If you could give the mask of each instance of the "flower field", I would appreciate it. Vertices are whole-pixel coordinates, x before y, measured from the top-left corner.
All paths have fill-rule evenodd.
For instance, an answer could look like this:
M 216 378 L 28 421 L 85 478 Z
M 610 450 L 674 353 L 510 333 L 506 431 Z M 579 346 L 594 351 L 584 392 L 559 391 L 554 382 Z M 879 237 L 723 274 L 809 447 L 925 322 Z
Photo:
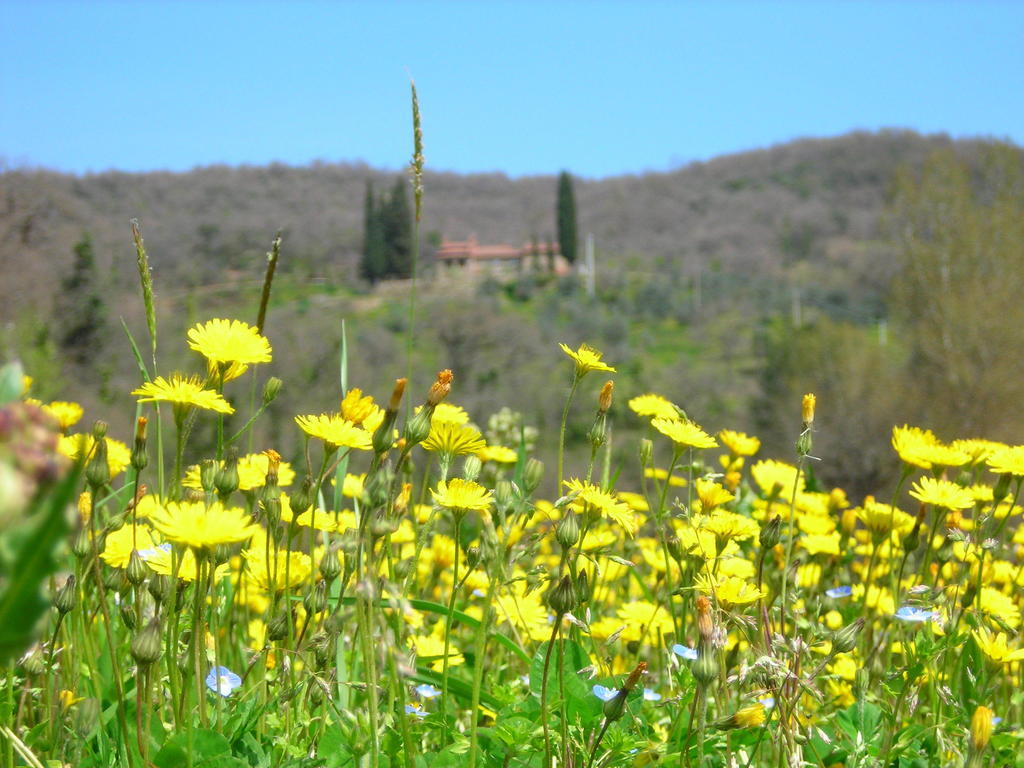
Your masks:
M 3 469 L 4 760 L 6 765 L 139 766 L 697 766 L 1020 765 L 1021 571 L 1018 497 L 1024 470 L 1024 449 L 972 438 L 943 442 L 924 428 L 894 427 L 892 460 L 903 466 L 898 487 L 861 500 L 816 483 L 814 471 L 815 396 L 794 404 L 794 454 L 785 461 L 760 456 L 758 438 L 726 430 L 710 435 L 677 405 L 654 393 L 616 402 L 613 363 L 586 345 L 551 351 L 567 397 L 593 400 L 589 464 L 564 467 L 561 436 L 556 468 L 533 459 L 524 433 L 489 443 L 458 403 L 458 372 L 441 371 L 428 387 L 399 378 L 381 399 L 343 386 L 337 412 L 294 416 L 306 450 L 288 462 L 269 445 L 241 448 L 283 382 L 259 373 L 274 351 L 257 326 L 217 318 L 191 328 L 194 370 L 157 375 L 141 358 L 135 434 L 117 437 L 71 402 L 39 403 L 17 365 L 5 367 L 0 429 Z M 610 470 L 612 423 L 622 418 L 650 424 L 631 465 Z M 189 438 L 205 421 L 217 436 L 211 455 L 189 464 Z M 230 435 L 224 417 L 238 411 L 245 427 Z M 538 496 L 544 477 L 554 479 L 559 497 Z

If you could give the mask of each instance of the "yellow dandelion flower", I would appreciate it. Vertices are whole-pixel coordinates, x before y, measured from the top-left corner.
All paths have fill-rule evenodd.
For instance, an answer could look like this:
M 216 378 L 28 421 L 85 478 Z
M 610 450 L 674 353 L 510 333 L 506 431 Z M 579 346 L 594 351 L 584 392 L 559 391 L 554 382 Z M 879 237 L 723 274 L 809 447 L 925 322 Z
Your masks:
M 469 423 L 469 414 L 460 406 L 445 402 L 437 403 L 431 419 L 432 424 L 444 422 L 448 422 L 459 425 L 463 425 Z M 415 407 L 414 412 L 418 413 L 422 409 L 422 405 Z
M 485 512 L 489 509 L 493 499 L 492 492 L 475 482 L 458 478 L 439 482 L 437 489 L 431 491 L 435 503 L 443 507 L 464 512 L 472 510 Z
M 1009 474 L 1019 477 L 1024 476 L 1024 446 L 1004 446 L 994 450 L 987 459 L 987 463 L 992 472 L 999 474 Z
M 425 450 L 445 454 L 451 456 L 477 453 L 486 448 L 486 442 L 476 429 L 467 425 L 461 425 L 451 422 L 436 422 L 432 420 L 430 432 L 421 445 Z
M 717 507 L 725 504 L 735 499 L 734 495 L 713 480 L 705 478 L 700 478 L 695 481 L 695 489 L 701 504 L 702 512 L 709 513 Z
M 336 448 L 346 448 L 360 450 L 370 450 L 372 446 L 372 436 L 368 431 L 339 415 L 320 414 L 295 416 L 295 423 L 308 435 Z
M 811 555 L 821 554 L 834 555 L 838 555 L 841 537 L 838 532 L 823 534 L 805 534 L 799 540 L 800 545 Z
M 760 532 L 760 527 L 757 522 L 741 514 L 717 509 L 711 516 L 702 518 L 697 521 L 697 527 L 711 532 L 721 541 L 744 541 L 758 536 Z
M 665 468 L 649 467 L 644 470 L 645 477 L 656 479 L 660 482 L 664 482 L 668 476 L 668 472 Z M 688 483 L 686 478 L 673 474 L 669 481 L 670 486 L 685 487 Z
M 785 463 L 773 460 L 763 460 L 754 464 L 751 468 L 751 474 L 759 487 L 766 496 L 777 496 L 783 492 L 790 493 L 797 481 L 798 471 L 796 467 Z M 801 472 L 797 489 L 798 493 L 804 491 L 804 478 Z
M 379 408 L 375 403 L 373 397 L 368 395 L 364 396 L 361 389 L 353 388 L 347 392 L 340 404 L 340 413 L 343 418 L 357 425 L 362 425 L 365 420 L 373 415 Z
M 614 368 L 602 361 L 602 353 L 586 344 L 581 344 L 575 352 L 565 344 L 560 342 L 560 347 L 564 353 L 570 357 L 575 363 L 576 376 L 581 377 L 591 371 L 597 371 L 616 372 Z
M 336 532 L 338 528 L 333 514 L 321 508 L 316 508 L 315 513 L 312 507 L 297 513 L 293 510 L 289 497 L 283 492 L 280 497 L 280 515 L 282 520 L 286 522 L 294 522 L 297 526 L 305 527 L 327 532 Z
M 668 400 L 660 395 L 649 393 L 634 397 L 628 401 L 629 408 L 642 417 L 678 419 L 680 414 L 676 406 Z
M 1003 632 L 994 633 L 983 626 L 972 632 L 972 636 L 983 653 L 995 663 L 1000 664 L 1024 660 L 1024 649 L 1011 649 L 1007 641 L 1007 635 Z
M 997 626 L 1003 625 L 1011 629 L 1015 629 L 1021 625 L 1021 616 L 1020 609 L 1011 597 L 992 587 L 984 586 L 981 591 L 980 600 L 981 613 L 982 617 L 993 622 Z
M 434 634 L 426 635 L 411 636 L 409 640 L 410 646 L 415 649 L 418 659 L 429 663 L 430 668 L 436 672 L 441 672 L 444 666 L 445 650 L 445 643 L 443 638 Z M 449 667 L 460 665 L 464 663 L 464 657 L 454 644 L 450 642 L 447 655 Z
M 217 392 L 204 388 L 201 380 L 195 376 L 187 377 L 180 374 L 173 374 L 170 379 L 159 377 L 135 390 L 130 394 L 138 396 L 140 403 L 153 402 L 169 402 L 174 407 L 176 418 L 180 419 L 189 410 L 194 407 L 226 414 L 234 413 L 233 407 Z
M 247 491 L 263 487 L 266 482 L 266 478 L 269 468 L 269 457 L 263 452 L 245 455 L 239 458 L 237 466 L 239 481 L 239 490 Z M 280 461 L 278 468 L 278 480 L 277 485 L 284 487 L 290 486 L 294 480 L 295 474 L 289 462 Z M 182 486 L 189 488 L 201 489 L 201 468 L 197 465 L 193 465 L 187 472 Z
M 63 401 L 54 401 L 42 406 L 43 410 L 53 416 L 57 421 L 62 432 L 66 432 L 69 428 L 77 423 L 82 417 L 84 412 L 82 406 L 75 402 Z
M 250 515 L 241 508 L 224 506 L 218 501 L 208 506 L 202 502 L 170 502 L 150 510 L 149 517 L 151 524 L 170 541 L 198 549 L 211 548 L 217 545 L 241 542 L 247 540 L 260 531 L 260 527 L 254 524 Z
M 928 477 L 923 477 L 911 487 L 909 495 L 925 503 L 948 509 L 964 509 L 974 506 L 974 496 L 970 491 L 950 481 Z
M 239 320 L 213 319 L 204 324 L 198 324 L 188 331 L 189 347 L 203 355 L 213 367 L 235 364 L 242 366 L 270 362 L 272 350 L 269 341 L 254 327 Z
M 1005 444 L 983 439 L 973 438 L 969 439 L 960 439 L 954 440 L 951 444 L 952 448 L 966 454 L 970 457 L 969 464 L 973 465 L 984 462 L 997 450 L 1007 447 Z
M 169 576 L 176 575 L 179 580 L 192 583 L 197 577 L 197 565 L 194 553 L 190 548 L 183 551 L 173 552 L 170 544 L 163 545 L 140 551 L 140 555 L 146 563 L 155 573 Z M 216 567 L 214 574 L 214 580 L 219 581 L 228 571 L 227 563 Z
M 245 573 L 246 580 L 263 590 L 270 592 L 280 592 L 301 586 L 306 583 L 312 572 L 312 561 L 309 555 L 301 552 L 271 549 L 270 551 L 260 547 L 241 551 L 246 564 Z
M 653 427 L 672 441 L 678 449 L 689 447 L 700 449 L 714 448 L 718 446 L 718 442 L 695 423 L 688 421 L 670 419 L 656 418 L 651 421 Z
M 95 438 L 89 432 L 60 436 L 57 447 L 58 453 L 73 461 L 88 460 L 92 455 L 95 445 Z M 108 465 L 111 477 L 118 475 L 129 465 L 131 452 L 123 442 L 108 437 L 106 438 Z
M 518 461 L 518 453 L 514 449 L 503 446 L 487 446 L 476 454 L 483 462 L 490 461 L 496 463 L 513 464 Z
M 574 478 L 564 482 L 570 494 L 576 492 L 576 496 L 572 504 L 573 508 L 582 512 L 595 511 L 609 518 L 625 529 L 631 537 L 639 527 L 635 514 L 628 504 L 617 499 L 612 495 L 603 491 L 599 487 Z
M 621 636 L 625 642 L 639 642 L 644 639 L 648 644 L 660 643 L 660 635 L 668 635 L 674 632 L 672 617 L 664 607 L 647 601 L 637 600 L 622 604 L 616 611 L 617 620 L 620 625 L 624 623 L 626 627 Z
M 871 497 L 867 497 L 862 507 L 854 510 L 856 517 L 871 531 L 875 533 L 883 533 L 895 531 L 902 535 L 910 532 L 914 525 L 914 517 L 894 506 L 885 503 L 877 502 Z
M 736 728 L 743 728 L 756 727 L 762 725 L 766 720 L 766 713 L 764 705 L 758 701 L 758 703 L 744 707 L 738 710 L 731 716 L 718 724 L 719 729 L 730 730 Z
M 708 575 L 700 575 L 696 582 L 699 590 L 705 594 L 714 595 L 720 605 L 726 608 L 753 603 L 768 594 L 754 584 L 738 577 L 730 577 L 722 579 L 716 579 Z
M 155 546 L 150 529 L 142 524 L 134 526 L 130 522 L 116 530 L 107 534 L 104 540 L 104 550 L 100 556 L 109 566 L 117 568 L 127 568 L 133 549 L 141 550 L 148 550 Z
M 753 456 L 760 448 L 760 439 L 754 436 L 749 436 L 744 433 L 731 430 L 723 430 L 718 433 L 718 437 L 721 441 L 729 450 L 732 455 L 744 457 Z

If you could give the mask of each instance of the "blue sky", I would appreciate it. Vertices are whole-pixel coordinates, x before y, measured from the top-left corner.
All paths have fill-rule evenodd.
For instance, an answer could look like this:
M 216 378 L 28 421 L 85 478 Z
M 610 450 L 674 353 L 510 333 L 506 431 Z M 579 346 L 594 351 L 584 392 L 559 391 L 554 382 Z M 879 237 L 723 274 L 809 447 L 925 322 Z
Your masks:
M 29 164 L 70 171 L 186 169 L 199 165 L 361 161 L 392 170 L 406 163 L 411 152 L 408 77 L 420 88 L 428 168 L 466 172 L 498 170 L 514 175 L 571 171 L 589 178 L 657 169 L 806 136 L 831 136 L 855 129 L 890 127 L 1024 140 L 1024 3 L 1012 2 L 640 2 L 377 2 L 373 3 L 69 2 L 0 0 L 0 157 L 8 166 Z

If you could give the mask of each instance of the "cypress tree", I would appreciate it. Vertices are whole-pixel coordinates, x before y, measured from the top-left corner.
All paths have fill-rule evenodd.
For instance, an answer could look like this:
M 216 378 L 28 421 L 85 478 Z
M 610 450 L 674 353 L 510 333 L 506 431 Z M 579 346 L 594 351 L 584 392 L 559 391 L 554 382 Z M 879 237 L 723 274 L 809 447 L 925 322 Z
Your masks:
M 577 256 L 577 217 L 572 178 L 567 171 L 561 171 L 558 181 L 556 216 L 559 247 L 562 255 L 571 264 L 575 264 Z
M 57 316 L 61 325 L 58 340 L 61 350 L 74 361 L 82 365 L 94 363 L 105 339 L 106 321 L 106 309 L 99 286 L 91 236 L 87 232 L 74 247 L 74 260 L 71 272 L 61 281 L 61 292 L 58 298 Z
M 406 278 L 412 275 L 412 217 L 404 179 L 399 176 L 386 199 L 382 203 L 382 209 L 380 214 L 383 233 L 385 274 L 390 277 Z
M 365 279 L 373 284 L 385 276 L 386 269 L 385 256 L 385 249 L 381 217 L 382 209 L 377 203 L 373 190 L 372 182 L 368 181 L 366 187 L 366 193 L 364 207 L 364 231 L 363 254 L 360 266 L 360 272 Z

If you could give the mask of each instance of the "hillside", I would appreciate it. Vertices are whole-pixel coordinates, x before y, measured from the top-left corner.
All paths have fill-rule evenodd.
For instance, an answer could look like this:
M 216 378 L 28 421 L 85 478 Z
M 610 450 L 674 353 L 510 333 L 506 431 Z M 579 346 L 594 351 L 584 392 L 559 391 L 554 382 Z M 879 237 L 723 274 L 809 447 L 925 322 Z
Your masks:
M 494 403 L 506 403 L 542 430 L 556 429 L 565 381 L 539 372 L 537 359 L 558 363 L 557 341 L 595 343 L 618 366 L 617 402 L 644 391 L 662 391 L 714 430 L 727 427 L 758 431 L 775 454 L 792 451 L 792 404 L 809 388 L 829 393 L 832 424 L 823 423 L 823 476 L 854 489 L 878 487 L 886 460 L 877 451 L 894 419 L 937 418 L 902 380 L 912 352 L 898 333 L 889 345 L 875 326 L 888 315 L 889 283 L 899 264 L 885 220 L 897 168 L 919 168 L 935 150 L 949 149 L 975 165 L 985 144 L 886 131 L 800 141 L 687 166 L 673 171 L 576 182 L 580 229 L 597 239 L 597 295 L 587 296 L 576 280 L 526 274 L 509 283 L 442 280 L 432 275 L 429 242 L 474 234 L 483 242 L 520 242 L 552 235 L 556 178 L 427 173 L 423 228 L 424 253 L 413 362 L 414 382 L 445 366 L 457 371 L 457 399 L 484 426 Z M 123 433 L 134 412 L 126 393 L 138 378 L 118 318 L 141 340 L 145 332 L 128 220 L 139 218 L 155 274 L 163 370 L 196 365 L 181 340 L 188 325 L 220 314 L 253 319 L 267 251 L 276 228 L 283 229 L 284 247 L 266 328 L 276 356 L 268 371 L 287 382 L 257 441 L 287 453 L 299 450 L 291 417 L 301 408 L 336 408 L 342 320 L 353 355 L 351 383 L 378 394 L 406 370 L 407 285 L 387 282 L 372 291 L 357 278 L 366 182 L 384 190 L 396 177 L 363 166 L 317 164 L 309 167 L 203 168 L 187 173 L 108 173 L 76 177 L 44 171 L 13 170 L 0 174 L 0 264 L 0 315 L 17 354 L 48 386 L 41 397 L 74 396 Z M 73 247 L 86 230 L 92 234 L 107 318 L 103 342 L 71 363 L 56 342 L 68 297 L 55 301 L 71 268 Z M 589 392 L 579 399 L 577 425 L 585 424 L 593 407 Z M 585 425 L 568 437 L 582 457 Z M 846 450 L 856 434 L 855 445 L 874 445 L 874 453 Z M 623 413 L 621 429 L 636 429 Z

